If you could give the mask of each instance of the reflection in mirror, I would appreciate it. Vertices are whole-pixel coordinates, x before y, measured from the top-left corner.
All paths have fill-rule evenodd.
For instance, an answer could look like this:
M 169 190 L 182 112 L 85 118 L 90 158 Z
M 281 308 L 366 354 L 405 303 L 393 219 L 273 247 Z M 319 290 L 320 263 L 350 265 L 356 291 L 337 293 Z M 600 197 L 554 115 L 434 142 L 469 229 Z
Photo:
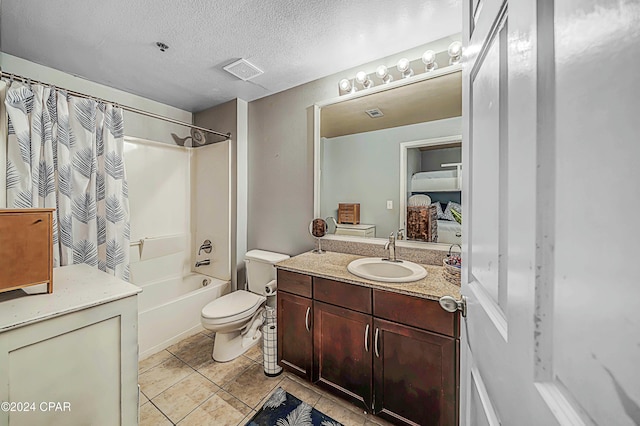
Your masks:
M 431 243 L 461 243 L 461 137 L 462 130 L 461 111 L 461 69 L 454 66 L 433 71 L 430 76 L 413 83 L 397 86 L 371 94 L 346 95 L 346 100 L 339 99 L 319 104 L 319 131 L 316 135 L 316 181 L 316 216 L 338 217 L 335 234 L 363 237 L 384 237 L 403 228 L 408 240 Z M 359 222 L 341 222 L 338 208 L 340 204 L 359 205 Z M 404 155 L 400 146 L 412 141 L 417 143 L 405 147 Z M 365 112 L 376 109 L 375 119 Z
M 335 218 L 336 217 L 330 216 L 325 219 L 327 223 L 327 233 L 330 234 L 335 234 L 337 229 L 337 222 Z
M 321 247 L 321 238 L 325 236 L 327 231 L 327 224 L 325 220 L 321 218 L 316 218 L 310 223 L 309 227 L 309 231 L 312 236 L 316 238 L 316 249 L 313 250 L 313 253 L 319 254 L 323 254 L 324 252 Z
M 436 243 L 461 244 L 462 213 L 461 198 L 462 165 L 461 160 L 461 136 L 454 136 L 427 140 L 400 143 L 401 174 L 405 180 L 401 184 L 401 192 L 406 200 L 406 209 L 401 204 L 400 215 L 400 222 L 405 224 L 407 238 L 411 240 Z

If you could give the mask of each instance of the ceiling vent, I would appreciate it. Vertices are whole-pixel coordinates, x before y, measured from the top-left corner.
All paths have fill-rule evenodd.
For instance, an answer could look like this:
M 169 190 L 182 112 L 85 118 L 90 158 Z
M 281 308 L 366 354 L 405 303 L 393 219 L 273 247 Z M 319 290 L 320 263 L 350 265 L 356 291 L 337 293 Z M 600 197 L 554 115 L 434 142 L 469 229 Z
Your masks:
M 378 118 L 384 116 L 383 112 L 378 108 L 373 108 L 375 109 L 366 110 L 365 112 L 372 118 Z
M 258 68 L 254 65 L 244 59 L 241 59 L 223 67 L 223 69 L 231 74 L 244 81 L 247 81 L 259 75 L 263 74 L 263 71 Z

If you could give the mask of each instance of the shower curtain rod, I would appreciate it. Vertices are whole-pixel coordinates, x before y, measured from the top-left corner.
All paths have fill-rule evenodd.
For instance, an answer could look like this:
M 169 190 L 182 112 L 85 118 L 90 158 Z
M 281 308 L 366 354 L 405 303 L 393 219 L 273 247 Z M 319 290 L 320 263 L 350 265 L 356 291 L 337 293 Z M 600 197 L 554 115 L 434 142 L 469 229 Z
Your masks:
M 57 88 L 77 97 L 81 97 L 87 99 L 92 99 L 104 103 L 110 103 L 127 111 L 153 118 L 184 126 L 223 137 L 225 141 L 231 139 L 231 133 L 223 133 L 178 120 L 125 105 L 93 96 L 56 86 L 52 84 L 42 82 L 22 76 L 0 70 L 0 78 L 8 78 L 11 80 L 17 80 L 27 84 L 34 83 Z M 222 142 L 224 141 L 213 142 L 214 143 Z

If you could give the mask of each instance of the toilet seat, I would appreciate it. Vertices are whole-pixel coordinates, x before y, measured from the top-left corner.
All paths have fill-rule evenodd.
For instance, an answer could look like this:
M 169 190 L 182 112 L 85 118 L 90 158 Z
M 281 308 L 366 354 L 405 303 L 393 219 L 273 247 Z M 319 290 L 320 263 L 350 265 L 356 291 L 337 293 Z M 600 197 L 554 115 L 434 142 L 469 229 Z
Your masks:
M 243 290 L 238 290 L 217 299 L 209 303 L 202 309 L 201 316 L 207 323 L 211 325 L 228 323 L 251 316 L 262 304 L 266 299 L 266 297 Z

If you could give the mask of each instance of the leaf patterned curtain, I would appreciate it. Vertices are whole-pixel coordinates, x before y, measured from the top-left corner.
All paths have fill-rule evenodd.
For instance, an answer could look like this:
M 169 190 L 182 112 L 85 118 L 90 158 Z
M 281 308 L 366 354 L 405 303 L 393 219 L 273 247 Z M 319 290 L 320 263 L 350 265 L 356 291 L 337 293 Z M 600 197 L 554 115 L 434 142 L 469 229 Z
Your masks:
M 54 218 L 54 266 L 85 263 L 128 281 L 129 277 L 129 242 L 130 236 L 128 194 L 123 154 L 124 127 L 122 110 L 93 100 L 69 96 L 64 92 L 41 86 L 12 83 L 6 94 L 5 104 L 9 120 L 6 169 L 7 208 L 57 208 Z

